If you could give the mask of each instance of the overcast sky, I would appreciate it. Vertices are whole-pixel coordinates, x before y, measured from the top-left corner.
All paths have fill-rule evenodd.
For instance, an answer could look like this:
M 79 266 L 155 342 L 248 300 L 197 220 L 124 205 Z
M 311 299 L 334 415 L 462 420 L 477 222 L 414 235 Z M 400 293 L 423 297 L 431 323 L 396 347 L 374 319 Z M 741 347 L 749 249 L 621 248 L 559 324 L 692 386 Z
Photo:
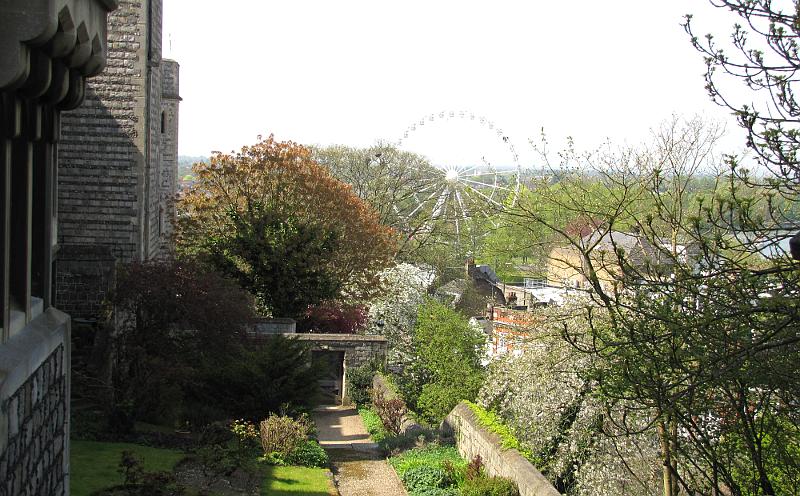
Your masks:
M 536 165 L 528 139 L 537 139 L 543 127 L 553 144 L 560 145 L 571 135 L 581 148 L 595 146 L 607 138 L 616 143 L 635 144 L 646 138 L 651 128 L 675 113 L 688 116 L 698 114 L 727 123 L 730 147 L 740 147 L 741 133 L 725 111 L 709 101 L 704 89 L 702 57 L 692 48 L 680 24 L 685 13 L 694 13 L 698 29 L 725 35 L 736 19 L 702 0 L 645 1 L 641 0 L 504 1 L 480 2 L 433 0 L 384 1 L 228 0 L 164 0 L 164 56 L 177 60 L 181 65 L 180 154 L 208 155 L 211 150 L 230 151 L 255 142 L 260 133 L 307 144 L 367 146 L 380 140 L 396 142 L 412 124 L 433 113 L 438 117 L 410 132 L 402 148 L 427 155 L 437 162 L 477 162 L 481 156 L 498 165 L 512 161 L 508 146 L 495 131 L 498 126 L 519 153 L 522 166 Z M 476 120 L 438 119 L 439 112 L 462 111 L 476 115 Z M 497 125 L 493 131 L 479 124 L 478 115 Z

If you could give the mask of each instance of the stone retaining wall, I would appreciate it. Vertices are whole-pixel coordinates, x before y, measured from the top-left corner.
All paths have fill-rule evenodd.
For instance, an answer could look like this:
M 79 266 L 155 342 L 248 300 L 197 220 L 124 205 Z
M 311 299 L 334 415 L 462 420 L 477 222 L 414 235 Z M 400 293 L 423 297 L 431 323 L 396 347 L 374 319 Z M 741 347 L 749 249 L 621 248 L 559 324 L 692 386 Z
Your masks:
M 519 487 L 521 496 L 560 496 L 560 494 L 552 485 L 532 464 L 513 449 L 503 449 L 499 436 L 484 429 L 480 424 L 476 416 L 466 403 L 459 403 L 444 420 L 442 430 L 455 436 L 459 453 L 467 460 L 480 456 L 489 475 L 505 477 L 515 481 Z

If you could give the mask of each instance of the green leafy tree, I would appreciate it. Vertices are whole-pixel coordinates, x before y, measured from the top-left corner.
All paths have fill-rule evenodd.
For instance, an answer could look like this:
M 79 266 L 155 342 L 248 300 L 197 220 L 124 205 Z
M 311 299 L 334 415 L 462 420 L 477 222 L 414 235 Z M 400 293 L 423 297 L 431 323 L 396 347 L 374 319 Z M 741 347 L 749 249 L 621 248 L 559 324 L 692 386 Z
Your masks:
M 432 422 L 438 421 L 445 417 L 460 400 L 474 400 L 480 388 L 483 378 L 483 369 L 480 362 L 485 341 L 485 337 L 481 331 L 470 326 L 468 320 L 453 310 L 435 300 L 429 299 L 419 307 L 416 325 L 413 338 L 413 359 L 401 378 L 401 385 L 405 395 L 416 409 L 428 420 Z
M 208 163 L 195 164 L 196 183 L 179 201 L 178 246 L 181 253 L 194 255 L 235 278 L 255 295 L 263 310 L 277 317 L 301 317 L 309 306 L 329 301 L 364 300 L 381 291 L 377 274 L 392 262 L 396 249 L 396 238 L 392 229 L 381 224 L 373 209 L 352 192 L 352 188 L 333 177 L 326 168 L 314 162 L 309 149 L 291 142 L 278 142 L 271 136 L 233 155 L 215 153 Z

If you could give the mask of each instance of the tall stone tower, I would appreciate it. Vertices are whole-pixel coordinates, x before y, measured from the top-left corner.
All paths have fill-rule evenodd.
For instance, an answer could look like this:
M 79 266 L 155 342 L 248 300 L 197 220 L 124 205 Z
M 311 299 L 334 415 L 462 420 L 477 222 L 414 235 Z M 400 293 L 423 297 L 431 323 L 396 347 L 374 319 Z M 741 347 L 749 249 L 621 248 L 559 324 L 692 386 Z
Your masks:
M 114 267 L 119 263 L 150 260 L 170 251 L 174 211 L 171 200 L 175 192 L 177 170 L 178 82 L 179 67 L 176 62 L 162 59 L 162 0 L 122 0 L 117 11 L 109 16 L 107 69 L 87 85 L 85 104 L 77 110 L 64 114 L 62 121 L 62 139 L 59 150 L 58 238 L 61 248 L 57 258 L 56 301 L 76 317 L 95 318 L 100 310 L 100 305 L 113 283 Z

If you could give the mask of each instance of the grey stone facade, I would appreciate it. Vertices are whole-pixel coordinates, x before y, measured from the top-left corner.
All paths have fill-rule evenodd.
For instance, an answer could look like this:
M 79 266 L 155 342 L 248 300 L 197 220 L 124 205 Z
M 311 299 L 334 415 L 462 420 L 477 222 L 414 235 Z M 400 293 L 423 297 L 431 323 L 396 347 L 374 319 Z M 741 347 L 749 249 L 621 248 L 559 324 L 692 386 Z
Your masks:
M 116 260 L 109 247 L 100 245 L 88 246 L 66 245 L 59 250 L 58 259 L 56 263 L 55 298 L 59 303 L 59 307 L 74 318 L 93 320 L 102 315 L 106 310 L 104 306 L 110 290 L 114 287 L 116 276 Z
M 70 318 L 52 305 L 53 257 L 56 251 L 57 153 L 62 111 L 76 108 L 84 99 L 85 79 L 103 70 L 106 58 L 107 13 L 116 9 L 117 0 L 3 0 L 0 4 L 0 496 L 62 496 L 69 493 L 69 412 Z
M 110 252 L 118 263 L 155 259 L 171 251 L 175 215 L 173 199 L 177 182 L 179 67 L 177 62 L 161 59 L 162 1 L 158 0 L 120 1 L 118 10 L 109 16 L 107 68 L 87 85 L 85 102 L 80 108 L 64 114 L 59 152 L 58 240 L 63 247 L 73 247 L 69 256 L 80 251 L 90 254 L 101 253 L 95 269 L 85 257 L 79 265 L 59 257 L 57 280 L 61 282 L 82 279 L 89 280 L 105 270 L 105 254 Z M 86 294 L 57 289 L 57 304 L 62 307 L 88 306 L 73 298 L 83 298 Z M 96 295 L 103 296 L 109 288 L 101 288 Z M 98 307 L 102 301 L 95 301 L 92 305 Z
M 65 361 L 65 346 L 61 343 L 14 393 L 0 402 L 0 420 L 7 435 L 5 449 L 0 457 L 0 481 L 4 481 L 0 494 L 17 495 L 65 495 L 66 473 L 63 469 L 66 461 L 68 400 Z

